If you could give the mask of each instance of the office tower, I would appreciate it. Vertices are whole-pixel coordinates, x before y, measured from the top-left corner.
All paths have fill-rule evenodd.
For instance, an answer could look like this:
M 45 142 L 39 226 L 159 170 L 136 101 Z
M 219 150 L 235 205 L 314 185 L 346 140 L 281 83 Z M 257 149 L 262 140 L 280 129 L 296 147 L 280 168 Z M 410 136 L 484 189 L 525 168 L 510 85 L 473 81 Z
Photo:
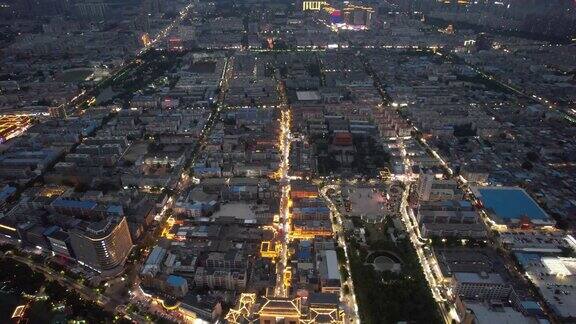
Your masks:
M 70 232 L 71 245 L 79 263 L 83 264 L 100 272 L 113 270 L 117 267 L 123 264 L 130 251 L 132 246 L 132 242 L 127 223 L 125 217 L 110 217 L 101 221 L 92 223 L 84 222 Z

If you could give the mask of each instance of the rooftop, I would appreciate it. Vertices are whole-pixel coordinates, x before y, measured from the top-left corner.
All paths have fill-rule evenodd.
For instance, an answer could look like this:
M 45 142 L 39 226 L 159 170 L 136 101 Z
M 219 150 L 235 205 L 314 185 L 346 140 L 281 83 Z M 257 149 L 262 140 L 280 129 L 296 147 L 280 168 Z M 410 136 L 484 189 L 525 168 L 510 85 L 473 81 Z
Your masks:
M 186 279 L 182 277 L 173 275 L 169 275 L 167 279 L 167 283 L 172 286 L 180 286 L 186 283 Z
M 299 91 L 296 93 L 298 100 L 303 101 L 313 101 L 320 100 L 321 98 L 320 94 L 316 91 Z
M 482 303 L 466 303 L 467 309 L 471 311 L 474 315 L 475 319 L 475 323 L 480 324 L 502 323 L 513 324 L 523 324 L 532 322 L 536 323 L 536 320 L 530 321 L 531 319 L 526 317 L 521 313 L 515 310 L 511 307 L 500 307 L 494 308 Z
M 473 189 L 476 196 L 479 198 L 483 205 L 498 221 L 506 223 L 515 223 L 520 221 L 524 217 L 528 217 L 532 223 L 544 223 L 542 224 L 553 223 L 548 215 L 523 189 L 516 187 L 477 187 Z

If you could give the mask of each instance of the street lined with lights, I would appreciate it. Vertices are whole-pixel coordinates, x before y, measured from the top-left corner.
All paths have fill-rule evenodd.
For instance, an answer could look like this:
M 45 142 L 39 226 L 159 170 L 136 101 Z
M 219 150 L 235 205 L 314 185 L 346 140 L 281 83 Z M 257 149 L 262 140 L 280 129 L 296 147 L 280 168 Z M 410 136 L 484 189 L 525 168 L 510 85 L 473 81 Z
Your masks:
M 279 181 L 281 186 L 280 212 L 281 228 L 283 234 L 281 244 L 280 260 L 277 265 L 277 276 L 275 292 L 276 296 L 281 296 L 288 297 L 288 287 L 286 287 L 284 278 L 287 269 L 287 265 L 289 257 L 288 252 L 288 245 L 290 237 L 291 227 L 290 211 L 289 210 L 290 200 L 289 191 L 290 193 L 289 177 L 290 137 L 291 115 L 290 109 L 286 107 L 281 112 L 279 143 L 279 149 L 281 153 L 281 163 L 278 172 Z

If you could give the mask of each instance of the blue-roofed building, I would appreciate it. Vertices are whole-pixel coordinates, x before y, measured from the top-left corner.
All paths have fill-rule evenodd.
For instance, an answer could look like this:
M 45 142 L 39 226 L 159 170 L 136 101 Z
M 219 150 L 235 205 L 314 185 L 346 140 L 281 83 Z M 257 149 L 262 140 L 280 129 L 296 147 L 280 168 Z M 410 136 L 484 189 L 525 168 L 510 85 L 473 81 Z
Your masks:
M 555 225 L 555 221 L 530 197 L 526 191 L 518 187 L 476 187 L 471 189 L 489 216 L 496 224 L 514 227 L 551 226 Z
M 239 193 L 247 190 L 247 187 L 245 186 L 233 186 L 229 188 L 232 193 Z
M 96 207 L 97 203 L 93 201 L 87 201 L 77 200 L 59 197 L 59 198 L 55 199 L 55 200 L 52 204 L 53 207 L 64 208 L 87 209 L 92 209 Z
M 48 236 L 59 230 L 59 227 L 55 225 L 53 226 L 52 226 L 46 229 L 43 233 L 44 236 Z
M 94 217 L 98 216 L 102 217 L 109 216 L 120 217 L 125 214 L 121 205 L 103 205 L 91 200 L 82 200 L 70 198 L 58 197 L 50 204 L 50 208 L 55 212 L 67 215 L 75 216 Z
M 17 189 L 17 188 L 10 186 L 7 185 L 0 189 L 0 207 L 3 207 L 11 196 L 16 193 Z
M 523 253 L 519 252 L 514 254 L 519 263 L 522 268 L 526 269 L 526 268 L 531 266 L 540 264 L 541 256 L 541 255 L 534 253 Z
M 109 205 L 106 211 L 107 211 L 108 215 L 115 216 L 120 216 L 124 215 L 123 207 L 120 205 Z
M 540 317 L 545 316 L 545 315 L 542 308 L 540 304 L 535 301 L 530 300 L 520 301 L 520 309 L 522 313 L 526 315 Z
M 175 287 L 187 284 L 187 282 L 185 278 L 178 276 L 174 275 L 170 275 L 167 279 L 167 283 L 172 286 L 176 286 Z
M 298 259 L 298 261 L 310 261 L 312 258 L 312 245 L 311 241 L 305 240 L 303 240 L 299 242 L 297 255 Z
M 209 167 L 197 166 L 193 168 L 194 175 L 199 178 L 210 177 L 219 177 L 222 175 L 221 168 L 219 167 Z
M 169 275 L 166 280 L 166 284 L 165 291 L 171 295 L 180 298 L 186 295 L 188 291 L 188 284 L 186 279 L 180 276 L 173 275 Z
M 204 203 L 198 202 L 194 203 L 186 202 L 177 202 L 174 207 L 174 212 L 178 214 L 184 215 L 190 217 L 201 217 L 205 216 L 205 215 L 208 210 L 208 205 Z
M 53 210 L 59 213 L 70 215 L 88 216 L 94 211 L 98 204 L 97 202 L 88 200 L 79 200 L 67 198 L 59 197 L 54 200 L 51 204 Z

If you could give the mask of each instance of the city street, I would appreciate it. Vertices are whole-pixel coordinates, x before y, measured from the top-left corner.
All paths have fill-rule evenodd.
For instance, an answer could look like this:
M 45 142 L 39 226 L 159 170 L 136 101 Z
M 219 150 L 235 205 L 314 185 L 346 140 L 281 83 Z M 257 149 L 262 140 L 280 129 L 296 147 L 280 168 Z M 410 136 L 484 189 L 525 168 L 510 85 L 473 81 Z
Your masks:
M 301 2 L 149 0 L 136 3 L 91 1 L 55 4 L 53 0 L 9 1 L 1 4 L 0 135 L 0 257 L 8 270 L 2 280 L 2 315 L 13 311 L 19 322 L 94 322 L 97 315 L 109 322 L 168 323 L 434 323 L 566 322 L 576 318 L 576 276 L 575 201 L 576 126 L 576 2 L 518 4 L 513 0 L 490 2 L 459 0 Z M 31 274 L 30 284 L 17 280 L 19 272 Z
M 328 204 L 333 218 L 332 221 L 332 227 L 338 243 L 338 246 L 344 250 L 345 258 L 345 267 L 350 275 L 352 272 L 348 255 L 348 249 L 343 229 L 342 216 L 337 207 L 332 200 L 327 194 L 328 190 L 333 190 L 336 192 L 340 191 L 340 185 L 326 185 L 320 189 L 320 194 Z M 341 284 L 346 284 L 349 288 L 350 292 L 349 294 L 341 293 L 341 299 L 346 306 L 347 313 L 352 323 L 359 323 L 360 321 L 358 313 L 358 307 L 356 299 L 356 295 L 352 278 L 351 274 L 346 281 Z M 336 221 L 333 221 L 335 217 Z
M 278 147 L 281 153 L 281 161 L 277 176 L 280 182 L 282 195 L 280 201 L 280 216 L 282 235 L 280 258 L 276 267 L 277 274 L 276 281 L 275 295 L 280 296 L 287 297 L 289 289 L 285 284 L 285 276 L 289 257 L 288 252 L 288 244 L 290 239 L 291 223 L 289 208 L 290 206 L 290 180 L 289 175 L 290 163 L 289 165 L 291 135 L 290 131 L 291 123 L 291 112 L 286 102 L 282 87 L 280 87 L 280 94 L 282 101 L 280 124 L 280 131 Z

